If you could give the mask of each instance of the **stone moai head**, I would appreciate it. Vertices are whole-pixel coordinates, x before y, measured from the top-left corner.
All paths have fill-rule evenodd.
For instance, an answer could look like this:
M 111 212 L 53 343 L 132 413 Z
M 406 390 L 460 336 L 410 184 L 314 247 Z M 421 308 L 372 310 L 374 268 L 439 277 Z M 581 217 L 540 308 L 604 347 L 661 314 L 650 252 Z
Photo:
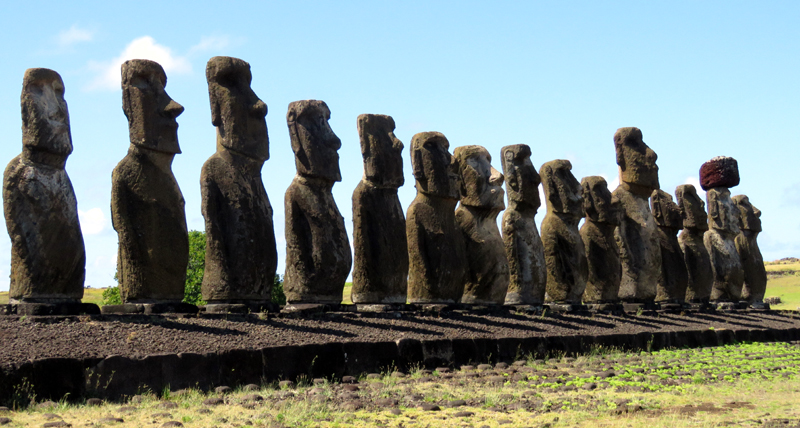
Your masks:
M 341 181 L 338 151 L 341 147 L 341 141 L 334 133 L 328 122 L 331 113 L 325 102 L 317 100 L 304 100 L 290 103 L 287 114 L 287 122 L 290 134 L 292 148 L 295 155 L 295 162 L 298 175 L 320 178 L 334 182 Z
M 165 89 L 167 78 L 163 68 L 155 61 L 137 59 L 124 62 L 121 67 L 122 77 L 123 109 L 129 124 L 130 140 L 132 144 L 149 149 L 172 154 L 181 153 L 177 135 L 178 124 L 176 118 L 185 110 L 182 106 L 170 98 Z
M 604 178 L 599 176 L 590 176 L 582 178 L 581 183 L 583 202 L 583 207 L 587 220 L 597 223 L 604 223 L 612 225 L 619 225 L 619 210 L 617 206 L 612 203 L 612 195 Z
M 709 228 L 730 233 L 735 235 L 739 233 L 739 210 L 735 204 L 731 201 L 729 189 L 724 187 L 717 187 L 707 190 L 708 208 L 708 214 Z
M 460 193 L 461 197 L 460 201 L 463 205 L 484 208 L 501 210 L 505 208 L 504 201 L 504 191 L 502 187 L 504 176 L 491 165 L 491 155 L 484 147 L 475 145 L 457 147 L 454 151 L 454 155 L 458 162 L 461 179 Z
M 410 151 L 413 174 L 416 182 L 415 186 L 419 192 L 444 198 L 458 200 L 460 196 L 461 181 L 458 161 L 449 153 L 449 142 L 443 134 L 438 132 L 423 132 L 413 135 Z
M 509 201 L 530 205 L 536 211 L 541 205 L 538 189 L 541 179 L 539 175 L 530 160 L 531 152 L 530 146 L 523 144 L 505 146 L 501 149 L 503 174 L 505 178 Z
M 582 189 L 580 184 L 571 172 L 571 163 L 567 160 L 553 160 L 542 165 L 540 172 L 545 193 L 547 200 L 547 207 L 548 213 L 551 212 L 567 216 L 576 221 L 584 216 L 583 206 Z
M 65 159 L 73 150 L 67 104 L 64 98 L 64 84 L 60 75 L 53 70 L 42 68 L 27 69 L 24 75 L 21 99 L 23 142 L 23 148 L 36 151 L 41 151 L 64 156 Z
M 681 210 L 673 200 L 670 194 L 660 189 L 655 189 L 651 196 L 651 210 L 657 225 L 661 227 L 671 228 L 677 230 L 683 229 L 683 219 L 681 214 Z
M 629 185 L 632 192 L 648 197 L 653 190 L 659 188 L 658 167 L 656 163 L 657 157 L 656 153 L 643 142 L 642 133 L 639 128 L 631 127 L 625 127 L 617 130 L 614 136 L 616 159 L 620 172 L 620 181 Z
M 404 184 L 402 152 L 405 145 L 394 135 L 395 123 L 392 117 L 387 115 L 363 114 L 357 117 L 357 126 L 360 139 L 361 149 L 364 165 L 364 175 L 366 180 L 378 187 L 387 188 L 398 188 Z
M 760 216 L 761 218 L 761 211 L 749 202 L 749 198 L 745 195 L 737 195 L 731 198 L 734 203 L 735 203 L 739 210 L 739 225 L 741 230 L 748 230 L 758 232 L 762 231 Z
M 705 203 L 698 195 L 695 187 L 691 183 L 677 186 L 675 193 L 677 203 L 682 219 L 684 228 L 704 231 L 708 229 L 708 215 L 705 209 Z
M 269 142 L 266 122 L 267 106 L 254 92 L 251 87 L 252 76 L 249 63 L 237 58 L 219 56 L 209 59 L 206 70 L 212 117 L 212 123 L 217 129 L 218 142 L 225 148 L 262 161 L 269 159 Z

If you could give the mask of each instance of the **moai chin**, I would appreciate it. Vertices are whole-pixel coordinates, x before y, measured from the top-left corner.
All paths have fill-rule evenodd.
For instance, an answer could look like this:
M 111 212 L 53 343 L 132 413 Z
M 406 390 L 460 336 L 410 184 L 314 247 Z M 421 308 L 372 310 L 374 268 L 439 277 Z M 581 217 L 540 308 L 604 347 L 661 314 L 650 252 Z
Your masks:
M 615 236 L 619 249 L 622 269 L 619 296 L 622 301 L 638 303 L 652 302 L 657 296 L 657 284 L 661 269 L 661 257 L 657 226 L 651 213 L 648 199 L 653 191 L 659 187 L 657 160 L 657 154 L 643 142 L 641 130 L 635 127 L 619 128 L 614 135 L 615 152 L 620 174 L 620 185 L 612 194 L 612 202 L 620 207 L 620 225 L 616 228 Z
M 619 223 L 619 208 L 612 203 L 612 196 L 605 179 L 599 176 L 590 176 L 582 178 L 581 182 L 585 222 L 579 231 L 584 245 L 588 268 L 586 287 L 583 297 L 583 303 L 613 303 L 618 301 L 621 271 L 618 247 L 614 237 L 615 230 Z
M 252 78 L 249 64 L 241 59 L 226 57 L 213 57 L 207 62 L 206 73 L 209 91 L 212 123 L 216 128 L 216 152 L 203 165 L 201 172 L 202 213 L 205 219 L 206 241 L 205 271 L 202 286 L 203 299 L 210 304 L 225 303 L 242 303 L 265 304 L 270 302 L 273 280 L 277 267 L 277 253 L 273 223 L 273 211 L 262 181 L 261 172 L 263 164 L 269 157 L 269 141 L 265 118 L 267 106 L 254 92 L 250 86 Z
M 460 178 L 458 161 L 449 153 L 449 142 L 443 134 L 438 132 L 424 132 L 413 135 L 410 150 L 412 167 L 417 195 L 407 209 L 406 228 L 409 260 L 408 299 L 410 303 L 437 304 L 458 303 L 462 295 L 467 271 L 467 262 L 464 238 L 456 223 L 454 210 L 459 200 Z
M 505 211 L 502 220 L 502 228 L 504 245 L 509 268 L 510 280 L 504 303 L 511 305 L 541 305 L 544 301 L 547 275 L 542 241 L 535 222 L 535 216 L 541 204 L 538 189 L 541 179 L 530 159 L 531 151 L 527 144 L 504 146 L 501 150 L 501 158 L 508 197 L 508 207 Z
M 182 106 L 170 98 L 165 89 L 167 79 L 164 70 L 158 63 L 147 60 L 129 60 L 122 64 L 123 110 L 128 120 L 131 145 L 127 154 L 115 168 L 112 174 L 111 208 L 113 225 L 118 235 L 118 272 L 120 293 L 124 303 L 179 303 L 183 299 L 189 252 L 183 197 L 171 169 L 174 156 L 180 152 L 177 135 L 178 125 L 176 119 L 184 110 Z
M 658 280 L 656 301 L 672 303 L 684 303 L 688 282 L 688 275 L 685 260 L 677 236 L 678 232 L 683 228 L 683 221 L 680 208 L 673 202 L 671 194 L 658 189 L 653 191 L 651 198 L 651 205 L 654 218 L 658 227 L 658 233 L 661 249 L 662 269 Z
M 543 220 L 541 234 L 544 250 L 547 275 L 546 293 L 549 300 L 557 303 L 580 304 L 586 285 L 588 269 L 584 245 L 578 229 L 578 224 L 583 215 L 583 202 L 581 185 L 571 172 L 571 163 L 566 160 L 556 160 L 545 163 L 539 170 L 547 200 L 547 213 Z
M 467 260 L 467 277 L 460 303 L 475 304 L 504 304 L 509 284 L 509 267 L 502 238 L 495 219 L 504 208 L 503 174 L 491 166 L 491 155 L 484 147 L 475 145 L 457 147 L 454 151 L 454 155 L 458 162 L 461 177 L 460 204 L 455 213 L 456 222 L 464 237 Z
M 685 300 L 692 303 L 708 303 L 713 285 L 713 275 L 710 257 L 704 243 L 704 235 L 708 228 L 708 218 L 705 208 L 705 203 L 698 195 L 696 189 L 692 184 L 680 185 L 676 188 L 675 195 L 682 219 L 683 229 L 678 237 L 678 241 L 682 251 L 688 277 Z
M 66 160 L 73 150 L 67 104 L 64 98 L 64 84 L 58 72 L 42 68 L 33 68 L 25 71 L 21 96 L 23 141 L 22 153 L 10 161 L 4 173 L 3 191 L 4 213 L 11 244 L 10 303 L 78 303 L 83 295 L 85 271 L 85 250 L 79 222 L 76 197 L 65 167 Z
M 740 232 L 735 239 L 736 248 L 741 260 L 744 276 L 744 283 L 742 291 L 742 299 L 752 304 L 763 303 L 767 282 L 767 276 L 762 256 L 756 239 L 761 230 L 761 211 L 751 204 L 747 195 L 738 195 L 731 198 L 740 211 L 739 224 Z
M 344 221 L 333 198 L 331 190 L 335 182 L 341 181 L 337 151 L 342 143 L 329 126 L 330 110 L 323 101 L 313 100 L 291 102 L 286 115 L 297 172 L 285 195 L 286 274 L 284 280 L 284 291 L 289 303 L 341 304 L 345 282 L 352 265 L 352 256 Z
M 354 266 L 351 298 L 354 303 L 401 304 L 406 302 L 409 264 L 404 214 L 398 196 L 398 188 L 404 184 L 402 152 L 404 145 L 394 134 L 395 122 L 391 116 L 371 114 L 358 115 L 357 124 L 364 166 L 364 176 L 353 193 L 352 202 L 354 229 Z

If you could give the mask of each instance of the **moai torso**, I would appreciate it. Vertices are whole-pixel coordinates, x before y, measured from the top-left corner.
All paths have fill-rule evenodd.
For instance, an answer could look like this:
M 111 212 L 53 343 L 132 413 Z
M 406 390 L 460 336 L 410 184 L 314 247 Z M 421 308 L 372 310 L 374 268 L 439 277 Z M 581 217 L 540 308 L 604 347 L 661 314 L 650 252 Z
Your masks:
M 586 215 L 584 224 L 579 231 L 585 248 L 588 270 L 586 285 L 586 289 L 583 295 L 583 303 L 609 303 L 618 301 L 621 270 L 619 251 L 614 236 L 619 214 L 616 206 L 612 204 L 612 197 L 604 178 L 598 176 L 584 177 L 581 182 L 584 211 Z
M 655 220 L 658 225 L 658 234 L 660 245 L 662 265 L 661 274 L 658 280 L 656 301 L 663 302 L 682 303 L 685 299 L 688 282 L 688 274 L 682 250 L 677 237 L 678 231 L 684 227 L 679 207 L 672 200 L 671 195 L 659 189 L 654 191 L 651 197 L 652 210 Z
M 748 197 L 744 195 L 736 195 L 732 199 L 739 209 L 740 215 L 739 220 L 740 232 L 735 239 L 736 248 L 741 260 L 744 276 L 744 282 L 742 292 L 742 299 L 752 303 L 762 303 L 764 298 L 767 282 L 767 274 L 761 253 L 757 241 L 757 237 L 761 230 L 760 210 L 751 204 Z
M 681 185 L 676 188 L 675 196 L 680 210 L 683 223 L 683 229 L 678 237 L 678 241 L 683 255 L 687 273 L 686 301 L 697 303 L 708 302 L 710 297 L 713 284 L 713 273 L 709 254 L 704 243 L 704 234 L 708 229 L 707 214 L 705 210 L 705 204 L 697 194 L 694 185 Z

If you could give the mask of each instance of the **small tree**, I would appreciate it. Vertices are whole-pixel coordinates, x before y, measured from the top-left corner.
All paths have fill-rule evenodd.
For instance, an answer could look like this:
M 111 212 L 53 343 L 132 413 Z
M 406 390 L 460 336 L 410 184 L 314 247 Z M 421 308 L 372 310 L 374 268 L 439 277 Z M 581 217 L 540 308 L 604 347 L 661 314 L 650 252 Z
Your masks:
M 189 232 L 189 263 L 188 261 L 184 298 L 182 302 L 197 305 L 204 305 L 206 302 L 202 300 L 202 291 L 201 291 L 204 273 L 206 246 L 206 233 L 194 230 Z

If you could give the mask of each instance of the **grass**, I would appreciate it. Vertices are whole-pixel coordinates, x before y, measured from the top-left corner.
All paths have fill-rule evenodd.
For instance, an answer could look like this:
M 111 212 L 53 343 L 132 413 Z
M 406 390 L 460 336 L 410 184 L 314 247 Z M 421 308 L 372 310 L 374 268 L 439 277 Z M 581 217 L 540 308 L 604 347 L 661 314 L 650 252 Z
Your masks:
M 83 303 L 92 303 L 100 305 L 102 301 L 102 293 L 104 289 L 88 288 L 84 288 L 84 296 L 82 300 Z M 9 291 L 2 291 L 0 294 L 0 304 L 7 304 L 9 301 Z
M 345 285 L 343 292 L 343 299 L 342 303 L 345 304 L 351 304 L 353 303 L 351 299 L 351 293 L 353 284 L 351 282 L 347 282 Z
M 768 279 L 765 297 L 781 297 L 781 304 L 771 305 L 771 309 L 796 310 L 800 307 L 800 276 L 796 275 L 784 275 L 786 276 L 774 277 Z
M 768 272 L 796 272 L 800 271 L 800 262 L 765 262 L 765 267 Z

